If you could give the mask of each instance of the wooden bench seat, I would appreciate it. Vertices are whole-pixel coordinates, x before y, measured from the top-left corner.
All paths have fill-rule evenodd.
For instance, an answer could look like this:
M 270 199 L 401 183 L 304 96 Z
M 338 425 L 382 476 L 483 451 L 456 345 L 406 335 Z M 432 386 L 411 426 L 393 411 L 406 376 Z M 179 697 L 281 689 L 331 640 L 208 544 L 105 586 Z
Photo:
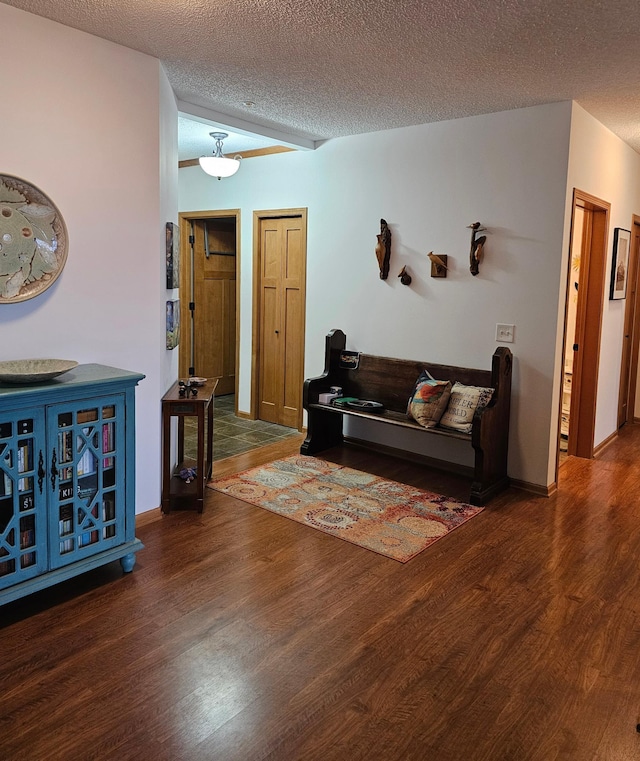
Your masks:
M 325 368 L 321 376 L 306 380 L 304 385 L 303 404 L 308 414 L 307 436 L 301 447 L 301 454 L 312 455 L 343 442 L 343 417 L 351 416 L 418 431 L 430 436 L 437 436 L 466 441 L 474 450 L 473 480 L 469 502 L 482 506 L 491 497 L 508 486 L 507 465 L 512 355 L 507 347 L 498 347 L 493 355 L 490 370 L 457 367 L 417 361 L 383 357 L 361 353 L 357 369 L 348 369 L 341 366 L 340 357 L 346 346 L 346 335 L 340 330 L 331 330 L 326 339 Z M 495 389 L 492 398 L 487 406 L 475 412 L 471 434 L 439 427 L 425 428 L 406 416 L 407 404 L 419 375 L 424 368 L 436 379 Z M 319 402 L 319 394 L 329 392 L 331 386 L 342 386 L 344 396 L 380 402 L 384 405 L 384 412 L 378 413 L 337 407 Z

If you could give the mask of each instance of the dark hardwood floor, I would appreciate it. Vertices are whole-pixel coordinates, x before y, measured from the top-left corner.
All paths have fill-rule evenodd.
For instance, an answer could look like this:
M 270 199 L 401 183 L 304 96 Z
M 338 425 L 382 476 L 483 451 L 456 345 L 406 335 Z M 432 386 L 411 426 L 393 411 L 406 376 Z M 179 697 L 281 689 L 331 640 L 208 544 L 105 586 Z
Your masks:
M 102 759 L 170 761 L 316 761 L 553 761 L 621 761 L 640 758 L 640 555 L 640 426 L 630 426 L 594 462 L 569 458 L 561 472 L 559 493 L 548 499 L 511 490 L 492 502 L 485 511 L 404 565 L 211 490 L 204 513 L 178 512 L 162 517 L 156 511 L 141 517 L 138 533 L 145 545 L 133 573 L 123 577 L 117 563 L 0 609 L 0 759 L 37 761 Z M 419 467 L 346 448 L 328 453 L 328 458 L 428 488 L 463 492 L 468 487 L 448 475 L 432 480 Z M 249 453 L 217 465 L 219 473 L 249 467 L 266 454 Z M 268 456 L 287 454 L 284 442 Z

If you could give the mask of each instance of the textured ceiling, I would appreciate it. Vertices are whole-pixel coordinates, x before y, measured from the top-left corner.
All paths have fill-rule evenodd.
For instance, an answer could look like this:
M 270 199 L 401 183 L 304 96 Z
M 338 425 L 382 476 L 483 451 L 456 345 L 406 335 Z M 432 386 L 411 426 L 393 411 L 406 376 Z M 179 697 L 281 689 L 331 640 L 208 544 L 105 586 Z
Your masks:
M 5 0 L 6 3 L 153 55 L 161 60 L 184 111 L 191 104 L 256 126 L 301 138 L 316 140 L 504 110 L 562 100 L 575 100 L 640 153 L 640 58 L 637 41 L 640 18 L 639 0 L 345 0 Z

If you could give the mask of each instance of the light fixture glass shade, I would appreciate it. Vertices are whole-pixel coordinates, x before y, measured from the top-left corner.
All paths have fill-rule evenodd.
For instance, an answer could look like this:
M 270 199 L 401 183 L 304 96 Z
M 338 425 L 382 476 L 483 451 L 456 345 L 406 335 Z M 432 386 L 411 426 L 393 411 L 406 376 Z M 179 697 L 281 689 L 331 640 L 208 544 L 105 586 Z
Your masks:
M 214 156 L 204 156 L 199 158 L 199 162 L 202 169 L 209 175 L 220 178 L 225 177 L 229 177 L 233 175 L 238 171 L 240 164 L 239 159 Z
M 238 171 L 240 164 L 240 157 L 229 158 L 224 156 L 222 152 L 222 142 L 229 134 L 221 132 L 213 132 L 209 135 L 216 140 L 214 155 L 210 156 L 204 156 L 199 158 L 199 162 L 201 167 L 206 173 L 219 179 L 229 177 L 233 175 Z

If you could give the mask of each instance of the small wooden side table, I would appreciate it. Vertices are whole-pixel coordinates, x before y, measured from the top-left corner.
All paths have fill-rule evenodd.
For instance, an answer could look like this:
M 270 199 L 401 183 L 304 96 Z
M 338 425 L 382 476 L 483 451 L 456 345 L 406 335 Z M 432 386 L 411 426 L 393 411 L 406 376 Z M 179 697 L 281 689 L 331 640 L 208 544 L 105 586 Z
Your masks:
M 179 396 L 180 384 L 177 380 L 162 398 L 162 513 L 169 513 L 172 509 L 197 509 L 201 514 L 204 506 L 204 492 L 206 483 L 212 472 L 213 448 L 213 424 L 214 392 L 219 379 L 211 379 L 197 389 L 197 396 Z M 184 437 L 185 417 L 195 417 L 197 421 L 197 460 L 184 460 Z M 171 467 L 171 417 L 178 417 L 177 442 L 177 455 L 178 463 L 173 471 Z M 173 473 L 178 473 L 183 467 L 196 467 L 196 477 L 188 484 L 182 479 L 173 477 Z M 206 454 L 205 451 L 205 427 L 206 429 Z

